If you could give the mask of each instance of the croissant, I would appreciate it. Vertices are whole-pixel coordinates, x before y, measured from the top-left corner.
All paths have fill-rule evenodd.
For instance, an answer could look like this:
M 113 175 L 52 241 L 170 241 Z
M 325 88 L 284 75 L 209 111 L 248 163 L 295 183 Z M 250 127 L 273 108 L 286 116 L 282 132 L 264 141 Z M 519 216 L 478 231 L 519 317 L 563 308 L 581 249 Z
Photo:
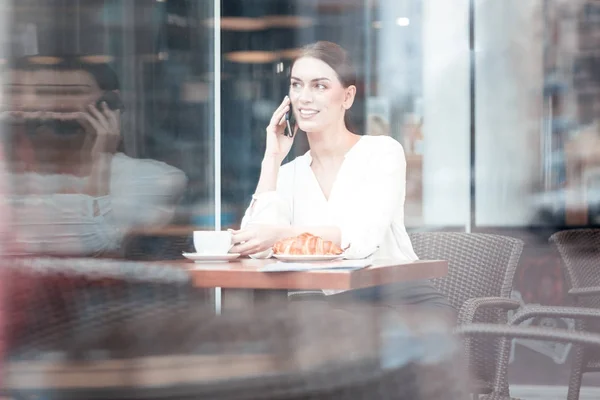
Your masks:
M 285 239 L 283 239 L 274 244 L 273 249 L 274 254 L 289 255 L 339 255 L 343 253 L 342 249 L 331 241 L 326 241 L 322 238 L 308 233 L 304 233 L 299 236 Z

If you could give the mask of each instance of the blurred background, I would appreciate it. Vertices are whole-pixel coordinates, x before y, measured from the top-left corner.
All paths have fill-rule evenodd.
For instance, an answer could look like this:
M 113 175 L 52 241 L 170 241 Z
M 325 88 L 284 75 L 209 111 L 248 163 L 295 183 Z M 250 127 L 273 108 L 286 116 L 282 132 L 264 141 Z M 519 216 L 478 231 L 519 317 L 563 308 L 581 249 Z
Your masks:
M 406 224 L 410 232 L 439 230 L 496 233 L 522 238 L 527 245 L 517 275 L 513 296 L 527 303 L 562 304 L 566 301 L 560 258 L 547 241 L 551 234 L 569 227 L 600 227 L 600 2 L 593 0 L 226 0 L 64 0 L 0 1 L 2 112 L 8 111 L 21 83 L 15 61 L 26 57 L 36 70 L 50 69 L 75 55 L 84 66 L 108 65 L 116 74 L 125 111 L 121 114 L 120 152 L 134 160 L 148 160 L 164 169 L 153 180 L 183 173 L 187 179 L 181 188 L 169 187 L 174 196 L 165 202 L 172 210 L 168 217 L 128 226 L 154 236 L 189 233 L 195 229 L 221 229 L 237 227 L 255 189 L 264 148 L 264 131 L 273 111 L 287 92 L 289 67 L 301 46 L 321 39 L 336 42 L 349 51 L 359 73 L 358 97 L 350 113 L 358 134 L 391 135 L 403 144 L 407 158 Z M 569 346 L 541 346 L 524 341 L 514 346 L 512 379 L 528 384 L 550 384 L 568 377 Z M 8 194 L 20 194 L 25 182 L 11 168 L 12 155 L 21 154 L 17 131 L 4 118 L 1 132 L 12 183 Z M 147 164 L 131 163 L 130 180 L 146 177 Z M 17 234 L 31 216 L 15 211 L 13 221 Z M 307 151 L 307 142 L 301 135 L 295 142 L 291 158 Z M 72 93 L 61 92 L 54 100 L 59 107 Z M 547 320 L 540 323 L 563 326 L 573 322 L 567 320 Z M 70 75 L 59 79 L 62 86 L 74 85 Z M 143 216 L 146 211 L 143 201 L 135 211 Z M 35 149 L 39 155 L 47 149 L 38 143 Z M 545 365 L 539 371 L 531 365 Z

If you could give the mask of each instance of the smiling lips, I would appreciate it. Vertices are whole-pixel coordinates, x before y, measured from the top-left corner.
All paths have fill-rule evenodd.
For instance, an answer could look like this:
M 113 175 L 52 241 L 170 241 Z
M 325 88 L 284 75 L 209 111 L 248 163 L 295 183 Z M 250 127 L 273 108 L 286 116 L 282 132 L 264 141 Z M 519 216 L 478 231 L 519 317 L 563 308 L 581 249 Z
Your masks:
M 299 110 L 299 115 L 304 119 L 309 119 L 315 116 L 319 111 L 313 109 L 301 108 Z

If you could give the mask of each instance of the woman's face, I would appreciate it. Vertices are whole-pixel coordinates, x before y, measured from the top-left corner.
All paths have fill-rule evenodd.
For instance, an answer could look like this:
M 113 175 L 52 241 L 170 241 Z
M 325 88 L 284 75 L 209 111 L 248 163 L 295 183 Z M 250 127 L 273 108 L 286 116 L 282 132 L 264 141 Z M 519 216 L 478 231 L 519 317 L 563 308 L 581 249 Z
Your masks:
M 343 123 L 345 113 L 352 105 L 356 88 L 352 86 L 344 88 L 335 71 L 326 63 L 318 59 L 310 57 L 302 57 L 295 62 L 292 68 L 289 94 L 293 110 L 300 129 L 308 133 L 322 131 L 329 127 Z

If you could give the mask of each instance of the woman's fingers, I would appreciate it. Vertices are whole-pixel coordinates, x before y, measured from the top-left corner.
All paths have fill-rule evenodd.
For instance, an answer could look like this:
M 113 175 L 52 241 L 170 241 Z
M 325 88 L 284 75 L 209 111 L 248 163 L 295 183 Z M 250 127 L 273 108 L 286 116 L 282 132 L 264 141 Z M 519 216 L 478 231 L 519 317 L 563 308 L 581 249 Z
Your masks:
M 288 96 L 286 96 L 283 101 L 280 105 L 274 112 L 271 119 L 270 124 L 270 125 L 275 126 L 277 126 L 281 124 L 282 117 L 285 117 L 285 113 L 289 111 L 290 107 L 290 100 Z
M 285 113 L 289 111 L 289 106 L 285 106 L 282 110 L 275 113 L 273 115 L 270 126 L 274 127 L 278 127 L 282 126 L 285 122 Z
M 118 126 L 118 118 L 120 111 L 120 110 L 113 111 L 113 110 L 109 108 L 106 102 L 102 102 L 101 106 L 103 114 L 113 128 L 114 130 L 114 127 Z
M 239 230 L 241 231 L 237 231 L 232 234 L 232 244 L 237 245 L 255 238 L 255 232 L 250 230 Z
M 289 96 L 286 95 L 283 100 L 274 112 L 275 113 L 281 112 L 284 109 L 290 105 L 290 101 Z
M 93 117 L 88 113 L 81 113 L 80 118 L 81 119 L 89 124 L 95 132 L 97 134 L 103 135 L 102 134 L 104 130 L 103 127 L 98 120 Z
M 278 124 L 278 126 L 280 126 L 284 125 L 286 121 L 285 114 L 281 117 L 281 118 Z
M 253 239 L 240 244 L 236 245 L 231 248 L 230 253 L 246 255 L 252 254 L 256 253 L 260 251 L 260 246 L 258 241 Z
M 88 109 L 90 113 L 98 122 L 104 129 L 105 131 L 110 132 L 110 124 L 106 117 L 97 109 L 95 105 L 90 105 L 89 104 Z

